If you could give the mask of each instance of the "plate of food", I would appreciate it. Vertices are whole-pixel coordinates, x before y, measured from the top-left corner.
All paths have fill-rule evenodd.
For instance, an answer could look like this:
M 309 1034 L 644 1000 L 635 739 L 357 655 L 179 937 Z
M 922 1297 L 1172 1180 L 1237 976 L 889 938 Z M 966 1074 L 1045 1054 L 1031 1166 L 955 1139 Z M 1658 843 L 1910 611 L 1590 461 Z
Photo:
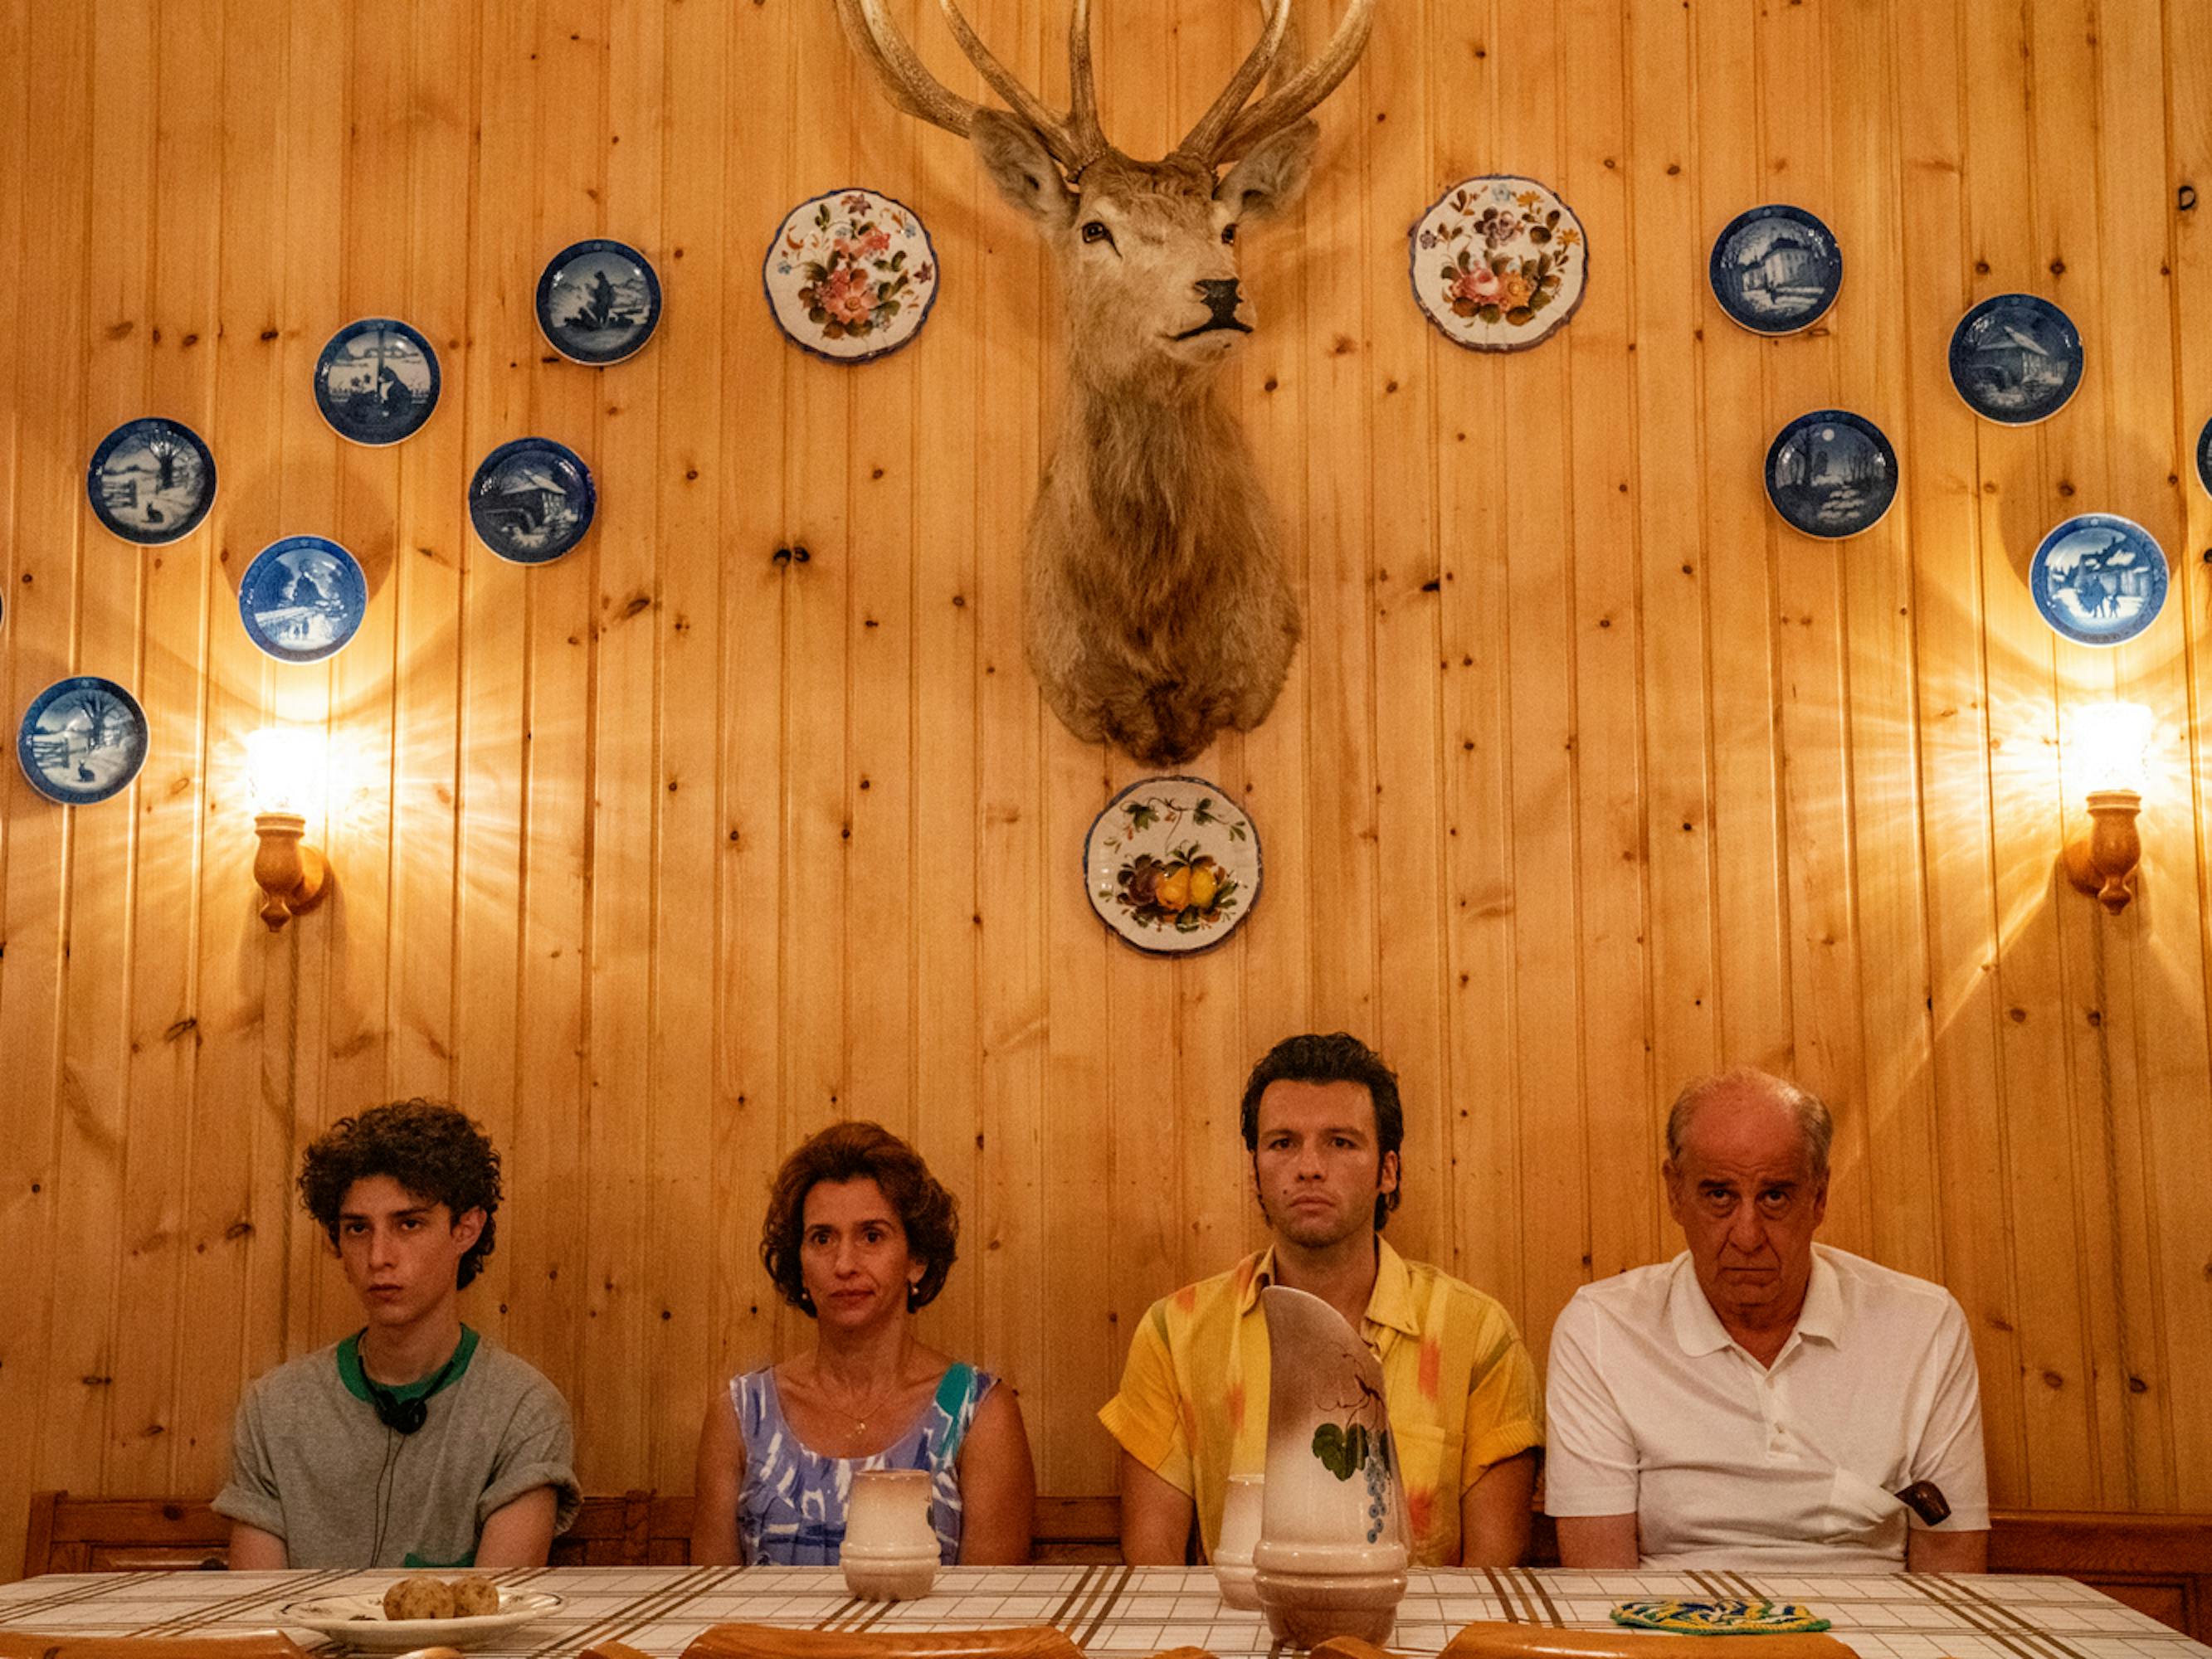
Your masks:
M 381 1595 L 339 1595 L 289 1602 L 276 1610 L 282 1624 L 303 1627 L 356 1649 L 391 1653 L 436 1644 L 461 1650 L 477 1646 L 550 1613 L 562 1605 L 562 1598 L 552 1593 L 501 1588 L 480 1574 L 466 1574 L 450 1579 L 420 1572 L 397 1581 Z

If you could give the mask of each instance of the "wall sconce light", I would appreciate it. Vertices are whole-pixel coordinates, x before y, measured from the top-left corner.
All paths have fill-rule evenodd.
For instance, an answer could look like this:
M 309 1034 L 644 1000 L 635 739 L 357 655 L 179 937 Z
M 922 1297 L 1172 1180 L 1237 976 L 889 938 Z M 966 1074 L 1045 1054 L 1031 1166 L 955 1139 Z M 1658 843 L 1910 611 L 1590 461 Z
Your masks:
M 2134 878 L 2142 852 L 2136 824 L 2146 776 L 2146 756 L 2154 722 L 2150 710 L 2136 703 L 2104 702 L 2081 708 L 2074 717 L 2074 750 L 2077 765 L 2087 774 L 2087 805 L 2093 823 L 2087 834 L 2067 843 L 2063 859 L 2070 882 L 2077 890 L 2094 895 L 2108 913 L 2118 915 L 2134 897 Z
M 259 843 L 254 864 L 254 878 L 266 896 L 258 914 L 272 933 L 281 930 L 293 915 L 313 908 L 324 895 L 329 872 L 324 853 L 303 842 L 307 822 L 302 807 L 322 798 L 323 749 L 319 734 L 300 728 L 271 728 L 258 729 L 246 739 L 247 784 Z

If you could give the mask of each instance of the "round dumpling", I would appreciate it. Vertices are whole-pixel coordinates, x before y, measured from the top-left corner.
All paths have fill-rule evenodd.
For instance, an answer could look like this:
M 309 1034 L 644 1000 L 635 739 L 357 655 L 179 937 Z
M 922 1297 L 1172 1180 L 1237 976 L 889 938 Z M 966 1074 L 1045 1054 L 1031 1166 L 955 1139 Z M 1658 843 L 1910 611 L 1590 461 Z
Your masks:
M 441 1620 L 455 1616 L 455 1595 L 444 1582 L 430 1575 L 418 1574 L 398 1580 L 386 1591 L 383 1600 L 384 1614 L 388 1620 Z
M 498 1589 L 489 1579 L 479 1575 L 470 1575 L 451 1582 L 450 1587 L 453 1598 L 455 1616 L 463 1617 L 496 1614 L 501 1610 Z

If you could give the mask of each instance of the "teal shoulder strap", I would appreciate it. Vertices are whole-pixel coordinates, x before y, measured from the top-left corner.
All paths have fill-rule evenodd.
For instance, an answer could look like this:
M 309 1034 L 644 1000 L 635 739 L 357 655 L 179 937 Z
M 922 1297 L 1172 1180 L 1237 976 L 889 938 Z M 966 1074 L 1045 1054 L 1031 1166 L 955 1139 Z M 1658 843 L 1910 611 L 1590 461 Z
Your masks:
M 935 1403 L 947 1418 L 950 1426 L 938 1459 L 940 1464 L 950 1464 L 957 1461 L 969 1423 L 971 1407 L 971 1397 L 977 1375 L 974 1367 L 963 1362 L 956 1362 L 948 1367 L 935 1396 Z

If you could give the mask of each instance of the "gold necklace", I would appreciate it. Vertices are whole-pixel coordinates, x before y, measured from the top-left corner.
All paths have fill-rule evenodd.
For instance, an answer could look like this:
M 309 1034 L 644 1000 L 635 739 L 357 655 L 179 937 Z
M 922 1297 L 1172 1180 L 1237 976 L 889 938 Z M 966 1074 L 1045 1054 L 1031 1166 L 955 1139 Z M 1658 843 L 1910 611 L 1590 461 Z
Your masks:
M 817 1383 L 825 1404 L 848 1420 L 851 1426 L 848 1431 L 849 1436 L 856 1436 L 866 1431 L 872 1418 L 879 1407 L 902 1387 L 902 1379 L 895 1377 L 890 1385 L 871 1395 L 863 1401 L 863 1413 L 856 1413 L 830 1396 L 827 1389 L 823 1386 L 823 1378 L 817 1364 Z

